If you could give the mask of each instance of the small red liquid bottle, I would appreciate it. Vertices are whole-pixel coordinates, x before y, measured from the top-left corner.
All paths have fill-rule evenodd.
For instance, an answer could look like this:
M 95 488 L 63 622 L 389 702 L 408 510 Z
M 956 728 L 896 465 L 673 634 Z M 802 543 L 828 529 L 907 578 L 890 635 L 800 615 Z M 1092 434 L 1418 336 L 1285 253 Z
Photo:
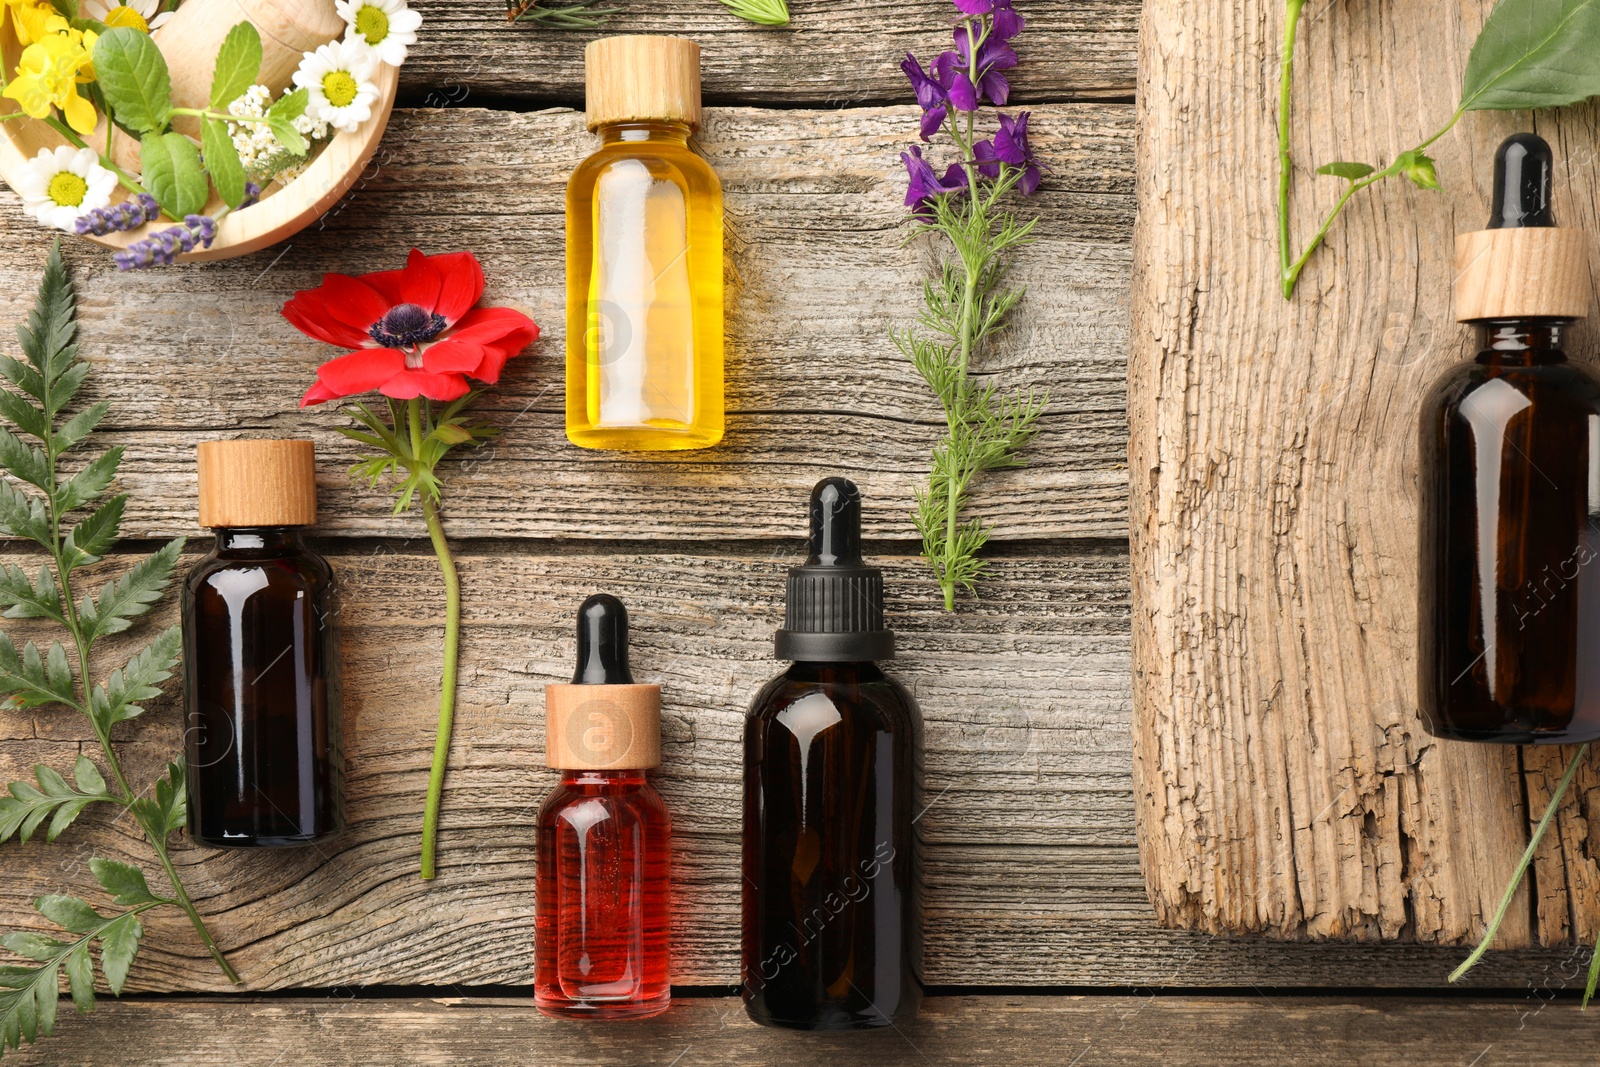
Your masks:
M 646 770 L 659 765 L 659 686 L 634 684 L 627 664 L 628 614 L 619 599 L 600 593 L 583 603 L 578 616 L 578 667 L 572 684 L 546 687 L 547 765 L 562 771 L 562 781 L 543 804 L 538 821 L 535 1005 L 545 1014 L 563 1018 L 640 1018 L 659 1014 L 669 1007 L 669 852 L 670 820 L 663 800 L 646 778 Z

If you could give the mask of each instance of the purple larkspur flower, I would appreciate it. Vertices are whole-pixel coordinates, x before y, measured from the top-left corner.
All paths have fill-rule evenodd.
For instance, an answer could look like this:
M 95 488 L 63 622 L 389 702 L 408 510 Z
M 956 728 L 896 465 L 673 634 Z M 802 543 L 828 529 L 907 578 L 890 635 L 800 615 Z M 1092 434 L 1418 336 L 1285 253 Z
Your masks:
M 925 71 L 917 59 L 908 52 L 901 66 L 912 86 L 918 103 L 923 110 L 920 126 L 921 139 L 927 142 L 943 123 L 947 110 L 948 95 L 943 86 Z
M 1038 188 L 1042 175 L 1042 167 L 1034 158 L 1028 139 L 1027 126 L 1030 112 L 1020 112 L 1015 118 L 1002 114 L 998 117 L 1000 128 L 991 140 L 981 141 L 973 147 L 979 172 L 990 178 L 999 177 L 1002 163 L 1024 169 L 1017 186 L 1024 196 L 1030 195 Z
M 981 39 L 974 50 L 974 34 L 968 25 L 956 27 L 953 38 L 957 47 L 955 54 L 957 64 L 965 70 L 970 81 L 982 96 L 997 105 L 1003 106 L 1009 97 L 1009 81 L 1002 72 L 1016 67 L 1018 62 L 1016 54 L 1006 42 L 992 35 Z M 976 110 L 976 99 L 973 107 L 962 110 Z
M 931 200 L 934 196 L 961 192 L 967 189 L 965 174 L 960 164 L 952 164 L 946 170 L 942 178 L 935 172 L 931 164 L 922 156 L 920 146 L 914 145 L 908 151 L 901 154 L 901 158 L 906 167 L 909 179 L 905 202 L 906 206 L 913 208 L 913 215 L 926 216 L 932 214 Z
M 975 16 L 991 15 L 991 34 L 1003 41 L 1013 38 L 1026 26 L 1025 19 L 1014 9 L 1013 0 L 953 0 L 954 6 L 963 14 L 970 17 Z
M 968 72 L 962 65 L 962 56 L 955 51 L 946 51 L 937 56 L 929 66 L 930 75 L 945 91 L 951 105 L 959 111 L 970 112 L 977 110 L 979 103 L 978 91 Z

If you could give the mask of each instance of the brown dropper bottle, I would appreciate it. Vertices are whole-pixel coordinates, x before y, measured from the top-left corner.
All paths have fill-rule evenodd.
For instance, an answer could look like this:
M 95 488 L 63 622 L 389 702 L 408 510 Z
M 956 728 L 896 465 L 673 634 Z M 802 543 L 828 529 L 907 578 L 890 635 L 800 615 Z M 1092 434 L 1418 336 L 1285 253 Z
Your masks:
M 1586 235 L 1554 226 L 1551 207 L 1553 157 L 1547 143 L 1531 133 L 1510 137 L 1497 152 L 1493 212 L 1487 228 L 1457 238 L 1456 317 L 1478 328 L 1477 357 L 1448 371 L 1429 393 L 1421 411 L 1420 496 L 1419 699 L 1424 726 L 1436 737 L 1499 743 L 1570 743 L 1600 738 L 1600 474 L 1600 376 L 1568 359 L 1563 348 L 1566 326 L 1589 311 Z
M 215 548 L 187 575 L 182 595 L 189 833 L 198 842 L 219 847 L 264 847 L 309 844 L 338 832 L 343 825 L 341 720 L 334 578 L 329 563 L 304 545 L 301 530 L 316 523 L 313 443 L 305 440 L 209 441 L 198 446 L 200 524 L 215 531 Z

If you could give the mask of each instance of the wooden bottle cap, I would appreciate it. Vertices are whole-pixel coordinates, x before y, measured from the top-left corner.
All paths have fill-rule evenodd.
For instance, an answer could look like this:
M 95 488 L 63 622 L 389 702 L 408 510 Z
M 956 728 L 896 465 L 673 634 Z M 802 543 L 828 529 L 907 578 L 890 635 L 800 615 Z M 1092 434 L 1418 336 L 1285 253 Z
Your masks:
M 562 770 L 643 770 L 660 765 L 660 686 L 652 684 L 554 684 L 546 686 L 546 766 Z
M 693 41 L 676 37 L 652 35 L 625 35 L 598 39 L 587 44 L 585 51 L 587 128 L 592 132 L 605 125 L 628 122 L 670 121 L 683 123 L 698 131 L 701 121 L 700 46 Z
M 200 526 L 210 528 L 309 526 L 316 522 L 315 449 L 311 440 L 261 440 L 241 439 L 203 442 L 197 448 Z
M 1455 313 L 1458 321 L 1545 317 L 1575 319 L 1588 315 L 1591 290 L 1585 231 L 1575 229 L 1544 226 L 1538 227 L 1486 229 L 1458 235 L 1456 248 Z

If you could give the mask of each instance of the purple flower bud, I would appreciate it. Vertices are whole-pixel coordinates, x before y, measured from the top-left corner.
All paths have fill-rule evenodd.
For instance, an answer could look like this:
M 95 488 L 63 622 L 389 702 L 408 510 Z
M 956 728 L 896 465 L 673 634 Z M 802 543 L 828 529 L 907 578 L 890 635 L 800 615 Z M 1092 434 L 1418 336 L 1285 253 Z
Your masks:
M 963 13 L 969 15 L 982 15 L 994 11 L 996 4 L 995 0 L 952 0 L 956 8 Z
M 142 209 L 144 221 L 149 222 L 153 221 L 159 216 L 160 210 L 158 202 L 154 196 L 146 192 L 140 192 L 133 198 Z
M 247 180 L 245 187 L 245 195 L 239 206 L 241 209 L 252 205 L 259 201 L 262 190 L 260 185 L 256 182 L 252 180 Z M 910 59 L 909 53 L 907 58 Z

